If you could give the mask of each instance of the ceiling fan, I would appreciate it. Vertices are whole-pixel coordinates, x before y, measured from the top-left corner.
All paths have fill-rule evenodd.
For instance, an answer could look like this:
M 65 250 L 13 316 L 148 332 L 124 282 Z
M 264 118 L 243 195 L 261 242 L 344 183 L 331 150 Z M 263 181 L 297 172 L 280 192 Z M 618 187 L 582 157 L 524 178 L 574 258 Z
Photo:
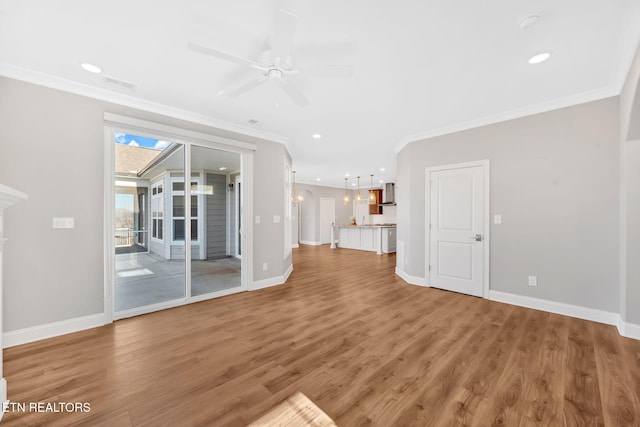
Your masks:
M 291 99 L 298 107 L 305 107 L 311 103 L 305 95 L 294 83 L 289 80 L 290 76 L 298 74 L 321 78 L 350 78 L 353 72 L 351 65 L 331 65 L 306 68 L 296 68 L 293 64 L 290 54 L 293 40 L 295 35 L 299 20 L 297 16 L 287 11 L 280 9 L 277 13 L 273 32 L 269 41 L 269 48 L 261 53 L 256 60 L 238 56 L 196 43 L 188 42 L 188 49 L 245 66 L 251 67 L 260 73 L 260 77 L 232 90 L 224 91 L 226 95 L 234 98 L 244 94 L 256 88 L 269 81 L 275 82 Z

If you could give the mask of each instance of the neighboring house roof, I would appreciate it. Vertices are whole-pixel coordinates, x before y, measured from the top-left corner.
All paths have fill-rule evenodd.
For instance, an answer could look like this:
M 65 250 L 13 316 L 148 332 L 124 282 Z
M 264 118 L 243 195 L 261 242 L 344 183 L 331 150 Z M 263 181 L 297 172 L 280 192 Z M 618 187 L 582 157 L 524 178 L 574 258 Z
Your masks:
M 142 171 L 159 156 L 162 155 L 163 151 L 155 149 L 143 147 L 120 144 L 114 144 L 115 148 L 115 174 L 122 176 L 135 176 Z

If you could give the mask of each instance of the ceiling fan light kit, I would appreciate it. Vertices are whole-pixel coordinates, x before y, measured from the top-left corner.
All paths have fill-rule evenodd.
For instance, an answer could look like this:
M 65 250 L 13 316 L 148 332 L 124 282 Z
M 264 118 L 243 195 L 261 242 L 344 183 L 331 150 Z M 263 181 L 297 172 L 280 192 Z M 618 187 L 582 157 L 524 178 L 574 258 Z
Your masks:
M 310 102 L 306 95 L 288 78 L 293 75 L 304 75 L 308 73 L 310 77 L 347 78 L 352 75 L 352 67 L 348 65 L 330 65 L 324 66 L 325 75 L 321 76 L 323 71 L 306 73 L 302 70 L 294 67 L 291 55 L 291 49 L 299 21 L 297 16 L 287 11 L 280 9 L 276 15 L 274 28 L 270 38 L 270 48 L 264 51 L 254 60 L 235 55 L 196 43 L 189 42 L 187 47 L 191 50 L 243 66 L 248 66 L 261 73 L 260 77 L 232 90 L 223 89 L 219 94 L 225 94 L 232 98 L 236 98 L 249 92 L 270 81 L 274 81 L 279 88 L 299 107 L 309 106 Z M 323 68 L 316 67 L 316 71 Z

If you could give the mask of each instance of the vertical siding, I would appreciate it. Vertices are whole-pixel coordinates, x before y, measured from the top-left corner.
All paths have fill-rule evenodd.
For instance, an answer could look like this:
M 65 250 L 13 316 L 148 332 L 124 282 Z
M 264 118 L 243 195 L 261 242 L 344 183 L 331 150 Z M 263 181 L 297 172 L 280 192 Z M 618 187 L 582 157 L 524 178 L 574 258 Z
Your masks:
M 227 257 L 226 249 L 227 237 L 227 199 L 226 176 L 218 174 L 206 173 L 206 185 L 213 185 L 214 195 L 206 195 L 206 228 L 205 232 L 207 237 L 207 259 L 213 259 Z

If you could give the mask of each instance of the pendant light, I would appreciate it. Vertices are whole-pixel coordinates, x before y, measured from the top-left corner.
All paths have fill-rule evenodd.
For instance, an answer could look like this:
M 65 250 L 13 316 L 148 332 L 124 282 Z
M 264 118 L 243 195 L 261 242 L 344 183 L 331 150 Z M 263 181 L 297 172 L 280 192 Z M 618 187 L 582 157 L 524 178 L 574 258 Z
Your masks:
M 369 200 L 369 205 L 375 205 L 376 203 L 376 196 L 374 190 L 373 192 L 372 184 L 373 174 L 370 174 L 370 181 Z
M 343 200 L 345 207 L 349 202 L 349 198 L 348 189 L 347 184 L 348 186 L 348 179 L 349 178 L 345 177 L 345 191 L 344 195 Z
M 357 176 L 357 194 L 356 199 L 359 204 L 361 202 L 360 185 L 360 176 Z

